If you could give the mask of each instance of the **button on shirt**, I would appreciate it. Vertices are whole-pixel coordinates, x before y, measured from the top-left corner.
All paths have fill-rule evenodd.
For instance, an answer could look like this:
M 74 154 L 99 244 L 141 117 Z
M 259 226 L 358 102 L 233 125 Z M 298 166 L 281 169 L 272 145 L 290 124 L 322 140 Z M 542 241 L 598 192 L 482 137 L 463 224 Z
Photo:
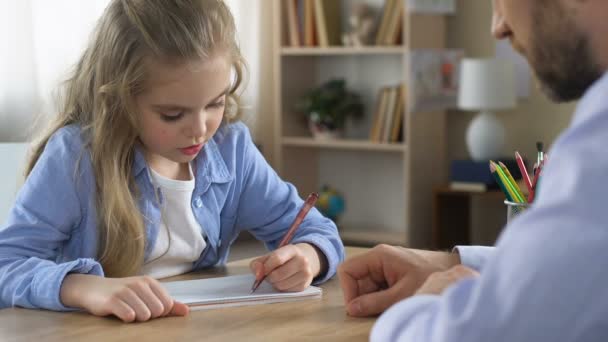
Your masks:
M 608 76 L 606 75 L 591 88 L 580 102 L 570 126 L 555 142 L 543 175 L 538 196 L 533 206 L 510 223 L 501 234 L 495 249 L 461 248 L 462 260 L 481 271 L 481 277 L 460 281 L 445 290 L 441 296 L 424 295 L 412 297 L 398 303 L 385 312 L 376 322 L 371 335 L 371 341 L 478 342 L 494 341 L 541 342 L 608 341 L 608 208 L 607 204 L 608 180 Z

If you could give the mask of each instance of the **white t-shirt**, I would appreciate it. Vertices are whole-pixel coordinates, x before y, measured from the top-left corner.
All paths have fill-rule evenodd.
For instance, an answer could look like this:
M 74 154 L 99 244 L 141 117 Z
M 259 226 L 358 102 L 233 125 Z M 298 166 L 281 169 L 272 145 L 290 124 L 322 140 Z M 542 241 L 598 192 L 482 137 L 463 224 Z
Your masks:
M 161 222 L 157 239 L 149 258 L 145 262 L 142 269 L 142 274 L 157 278 L 163 278 L 186 273 L 192 270 L 193 263 L 198 260 L 206 245 L 202 228 L 195 218 L 190 203 L 195 184 L 194 177 L 190 166 L 190 180 L 186 181 L 175 180 L 164 177 L 150 169 L 152 183 L 156 189 L 160 189 L 161 205 Z

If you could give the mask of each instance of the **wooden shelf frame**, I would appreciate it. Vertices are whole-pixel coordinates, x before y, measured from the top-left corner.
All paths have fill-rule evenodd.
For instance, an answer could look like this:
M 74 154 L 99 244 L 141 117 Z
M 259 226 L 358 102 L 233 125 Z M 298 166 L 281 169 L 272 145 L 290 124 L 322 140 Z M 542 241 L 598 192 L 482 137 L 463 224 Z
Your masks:
M 360 48 L 333 46 L 325 48 L 315 47 L 287 47 L 283 12 L 284 0 L 273 0 L 274 50 L 273 62 L 274 82 L 274 115 L 273 148 L 274 164 L 281 177 L 293 183 L 303 195 L 319 189 L 321 177 L 319 173 L 326 158 L 321 158 L 327 153 L 343 153 L 347 155 L 360 152 L 362 158 L 386 158 L 403 171 L 397 186 L 391 190 L 403 193 L 403 202 L 373 203 L 378 206 L 393 205 L 395 217 L 405 216 L 405 220 L 382 230 L 360 229 L 353 227 L 344 227 L 341 231 L 344 240 L 362 245 L 372 245 L 376 243 L 389 243 L 421 248 L 431 246 L 432 208 L 432 189 L 447 182 L 447 143 L 445 111 L 437 111 L 422 113 L 404 112 L 404 142 L 397 144 L 380 144 L 362 140 L 342 140 L 327 142 L 316 141 L 311 138 L 306 125 L 290 112 L 295 102 L 304 91 L 320 84 L 317 75 L 319 66 L 323 63 L 335 63 L 336 59 L 355 60 L 367 63 L 390 60 L 397 61 L 401 67 L 401 80 L 409 79 L 410 68 L 407 56 L 412 49 L 441 49 L 445 47 L 446 29 L 445 16 L 422 14 L 413 14 L 406 10 L 402 36 L 405 43 L 401 46 L 369 46 Z M 361 183 L 374 178 L 372 174 Z M 378 68 L 387 67 L 381 63 Z M 385 167 L 381 162 L 380 171 Z

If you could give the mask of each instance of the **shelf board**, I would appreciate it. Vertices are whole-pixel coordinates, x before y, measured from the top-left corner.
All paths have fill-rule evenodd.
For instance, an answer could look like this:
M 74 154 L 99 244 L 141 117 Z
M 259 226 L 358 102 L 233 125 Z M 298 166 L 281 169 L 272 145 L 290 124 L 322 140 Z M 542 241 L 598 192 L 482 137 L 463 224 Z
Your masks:
M 282 142 L 283 146 L 303 147 L 332 149 L 355 150 L 375 151 L 388 152 L 405 152 L 406 148 L 406 145 L 402 143 L 377 143 L 366 140 L 343 139 L 335 140 L 316 140 L 312 138 L 304 137 L 283 137 Z
M 397 55 L 404 54 L 407 49 L 403 46 L 377 46 L 355 47 L 349 47 L 336 46 L 332 47 L 281 47 L 281 55 L 286 56 L 320 56 L 343 55 Z
M 344 244 L 348 246 L 365 246 L 370 247 L 379 244 L 385 244 L 405 246 L 407 245 L 405 234 L 405 232 L 395 232 L 385 231 L 385 232 L 373 230 L 355 230 L 342 229 L 339 232 Z

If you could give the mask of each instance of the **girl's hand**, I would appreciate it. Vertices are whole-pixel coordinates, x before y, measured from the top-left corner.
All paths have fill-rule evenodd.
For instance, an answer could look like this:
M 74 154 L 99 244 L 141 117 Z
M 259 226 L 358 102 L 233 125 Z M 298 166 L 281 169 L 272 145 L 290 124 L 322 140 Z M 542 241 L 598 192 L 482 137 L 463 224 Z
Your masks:
M 69 274 L 64 280 L 61 288 L 60 297 L 65 306 L 81 308 L 97 316 L 115 315 L 124 322 L 145 321 L 155 318 L 169 316 L 186 316 L 190 310 L 187 305 L 173 300 L 157 280 L 147 276 L 141 276 L 125 278 L 106 278 L 92 275 L 74 274 Z
M 327 266 L 327 262 L 323 253 L 314 246 L 307 243 L 292 245 L 288 245 L 278 249 L 269 254 L 255 259 L 250 264 L 250 268 L 258 280 L 265 275 L 267 280 L 278 290 L 284 292 L 297 292 L 302 291 L 308 287 L 314 278 L 322 272 L 326 272 Z

